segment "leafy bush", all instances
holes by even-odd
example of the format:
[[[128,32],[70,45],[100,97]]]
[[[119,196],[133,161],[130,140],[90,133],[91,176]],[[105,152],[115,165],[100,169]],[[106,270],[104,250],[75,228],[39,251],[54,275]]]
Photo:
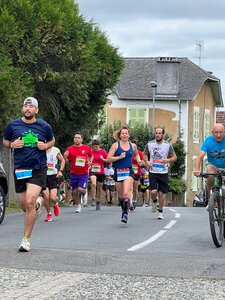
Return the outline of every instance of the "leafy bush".
[[[180,194],[186,193],[185,192],[187,188],[186,183],[186,181],[185,180],[178,178],[170,177],[169,180],[169,191],[177,195]]]

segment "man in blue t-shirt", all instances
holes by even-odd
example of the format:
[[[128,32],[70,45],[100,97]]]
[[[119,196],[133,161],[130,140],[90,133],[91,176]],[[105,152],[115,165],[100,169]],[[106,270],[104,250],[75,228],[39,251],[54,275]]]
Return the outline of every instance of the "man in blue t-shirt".
[[[218,123],[216,124],[215,124],[212,131],[212,135],[207,137],[206,138],[203,142],[197,157],[195,160],[195,168],[194,175],[198,177],[199,176],[200,176],[201,171],[201,167],[202,161],[205,155],[207,155],[207,173],[215,173],[220,169],[225,169],[225,130],[223,124]],[[207,179],[207,191],[209,192],[211,187],[213,184],[213,176],[209,176]]]
[[[14,174],[15,188],[20,205],[25,214],[24,217],[25,230],[24,228],[24,236],[18,250],[22,252],[28,252],[30,249],[30,238],[36,218],[40,216],[43,198],[39,196],[42,189],[46,187],[47,167],[47,161],[46,150],[54,145],[55,142],[52,130],[48,123],[41,119],[36,119],[36,115],[38,112],[38,102],[34,97],[29,97],[25,99],[23,106],[23,117],[12,121],[7,125],[3,133],[3,145],[13,150],[14,166]]]

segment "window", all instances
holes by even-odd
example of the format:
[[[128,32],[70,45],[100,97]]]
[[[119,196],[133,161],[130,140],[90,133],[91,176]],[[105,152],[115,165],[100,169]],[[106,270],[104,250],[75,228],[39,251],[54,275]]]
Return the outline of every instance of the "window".
[[[148,123],[148,107],[143,105],[138,105],[134,106],[127,106],[127,123],[131,124],[131,125],[138,122],[143,124]]]
[[[199,143],[199,107],[194,107],[193,122],[193,143]]]
[[[210,111],[209,109],[205,109],[204,118],[204,138],[205,138],[210,135]]]

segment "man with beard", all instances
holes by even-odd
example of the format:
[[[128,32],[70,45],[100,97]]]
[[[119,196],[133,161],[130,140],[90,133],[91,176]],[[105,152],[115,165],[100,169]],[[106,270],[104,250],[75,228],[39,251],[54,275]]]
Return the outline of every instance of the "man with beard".
[[[174,162],[178,159],[171,144],[163,139],[165,132],[164,128],[158,127],[155,130],[155,139],[148,142],[144,150],[143,155],[143,159],[148,167],[149,167],[150,191],[152,202],[152,212],[157,212],[157,196],[159,203],[159,210],[158,219],[163,219],[163,211],[165,195],[167,194],[168,190],[168,170],[169,164]]]
[[[47,165],[47,161],[46,150],[54,145],[55,142],[52,130],[48,123],[41,119],[36,119],[36,115],[38,112],[38,102],[34,97],[29,97],[25,99],[23,106],[23,117],[12,121],[7,125],[3,133],[3,145],[12,149],[14,160],[14,171],[15,189],[17,194],[17,198],[21,207],[24,212],[24,236],[18,250],[21,252],[28,252],[30,249],[30,238],[36,218],[40,217],[43,198],[39,196],[42,189],[46,187]]]

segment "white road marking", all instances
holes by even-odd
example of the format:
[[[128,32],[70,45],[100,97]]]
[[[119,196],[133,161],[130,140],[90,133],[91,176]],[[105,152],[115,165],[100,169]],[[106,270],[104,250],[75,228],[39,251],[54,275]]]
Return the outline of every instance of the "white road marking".
[[[149,239],[141,243],[135,245],[127,249],[127,251],[132,252],[132,251],[136,251],[141,249],[153,242],[155,241],[163,235],[176,224],[177,220],[171,220],[164,228],[164,229],[159,231],[159,232],[154,235]],[[175,213],[175,217],[176,219],[180,218],[180,213],[179,213],[175,210],[174,209],[170,209],[171,211]]]
[[[153,242],[163,235],[168,231],[165,230],[160,230],[159,232],[154,235],[149,239],[139,244],[135,245],[128,249],[126,250],[129,251],[134,251],[139,250]]]
[[[174,226],[177,221],[178,220],[171,220],[164,228],[164,229],[168,229],[167,230]]]
[[[180,213],[176,213],[175,216],[175,218],[180,218]]]

